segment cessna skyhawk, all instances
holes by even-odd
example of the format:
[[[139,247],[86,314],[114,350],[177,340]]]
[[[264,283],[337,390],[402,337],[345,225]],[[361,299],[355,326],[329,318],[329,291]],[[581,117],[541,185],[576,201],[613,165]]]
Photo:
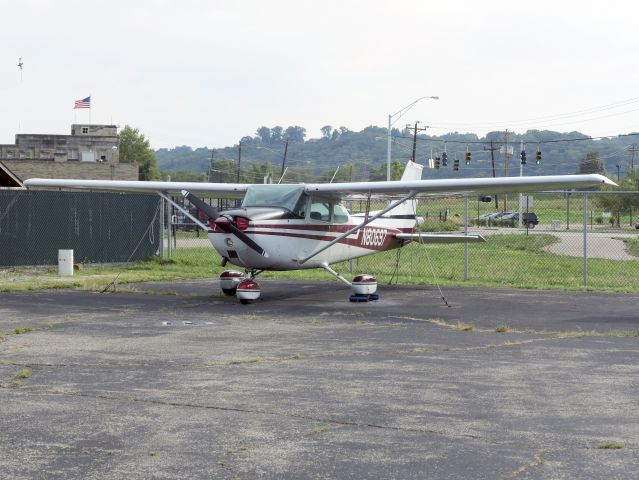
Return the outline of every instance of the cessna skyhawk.
[[[401,247],[412,241],[423,243],[439,243],[484,241],[480,235],[417,233],[417,194],[450,193],[493,193],[578,188],[615,183],[599,174],[427,180],[421,180],[423,166],[409,160],[400,181],[360,182],[317,184],[247,184],[55,179],[29,179],[24,182],[25,186],[110,191],[156,193],[168,201],[208,232],[209,240],[225,262],[245,269],[245,274],[231,269],[221,273],[220,284],[225,294],[236,295],[243,304],[259,298],[261,289],[254,277],[266,270],[277,271],[322,268],[350,287],[355,297],[376,298],[377,280],[369,275],[359,275],[351,282],[331,268],[331,264]],[[401,195],[400,199],[390,202],[383,210],[352,214],[341,204],[342,199],[351,195],[363,195],[369,206],[371,196],[380,194]],[[220,197],[243,198],[241,207],[221,212],[203,201],[192,192]],[[206,224],[171,199],[169,195],[179,192],[210,218]]]

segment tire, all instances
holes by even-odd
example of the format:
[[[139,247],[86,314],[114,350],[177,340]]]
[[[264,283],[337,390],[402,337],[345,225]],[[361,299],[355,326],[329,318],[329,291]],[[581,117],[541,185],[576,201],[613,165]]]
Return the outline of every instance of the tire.
[[[252,300],[244,299],[240,299],[240,303],[244,305],[252,303]]]
[[[229,296],[234,296],[236,293],[236,289],[222,289],[224,295]]]
[[[533,222],[529,222],[528,224],[528,228],[530,229],[534,229],[535,227],[535,223]]]

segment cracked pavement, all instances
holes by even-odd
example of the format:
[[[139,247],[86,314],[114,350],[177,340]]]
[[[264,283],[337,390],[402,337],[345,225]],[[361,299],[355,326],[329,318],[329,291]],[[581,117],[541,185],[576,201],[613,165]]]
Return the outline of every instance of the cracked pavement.
[[[635,313],[639,294],[449,288],[443,290],[451,307],[444,307],[435,287],[380,286],[380,301],[350,304],[347,289],[329,283],[264,280],[262,300],[246,307],[220,293],[215,280],[139,284],[144,293],[128,292],[105,294],[71,290],[0,294],[0,359],[0,477],[16,479],[219,479],[341,479],[460,479],[633,478],[639,465],[639,316]],[[15,382],[18,371],[30,367],[32,375]],[[13,329],[26,327],[33,330],[18,334]],[[623,448],[600,448],[613,443]]]

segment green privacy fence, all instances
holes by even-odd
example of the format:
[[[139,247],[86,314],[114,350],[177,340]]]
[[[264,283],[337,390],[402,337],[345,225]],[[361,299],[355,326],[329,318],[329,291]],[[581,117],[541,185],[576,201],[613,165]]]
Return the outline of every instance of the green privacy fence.
[[[73,249],[75,261],[85,263],[122,262],[146,259],[158,252],[161,237],[160,230],[160,199],[156,196],[112,193],[66,192],[11,190],[0,190],[0,266],[48,265],[58,263],[58,249]]]

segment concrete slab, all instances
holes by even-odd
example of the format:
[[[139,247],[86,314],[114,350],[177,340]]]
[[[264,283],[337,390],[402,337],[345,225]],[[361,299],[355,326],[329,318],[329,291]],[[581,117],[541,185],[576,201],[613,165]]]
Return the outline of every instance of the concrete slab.
[[[12,479],[191,478],[362,478],[526,478],[633,478],[639,463],[639,366],[637,294],[448,288],[443,291],[451,307],[446,307],[433,287],[380,286],[380,301],[365,303],[348,303],[349,291],[334,283],[263,281],[263,299],[247,307],[220,293],[214,280],[143,284],[137,292],[102,294],[70,290],[0,294],[0,332],[9,334],[0,343],[0,473]],[[33,375],[20,379],[15,374],[28,367]],[[17,327],[31,327],[30,333],[14,334]],[[597,448],[615,442],[621,449]]]

